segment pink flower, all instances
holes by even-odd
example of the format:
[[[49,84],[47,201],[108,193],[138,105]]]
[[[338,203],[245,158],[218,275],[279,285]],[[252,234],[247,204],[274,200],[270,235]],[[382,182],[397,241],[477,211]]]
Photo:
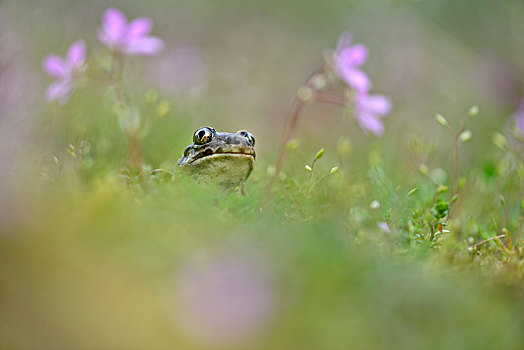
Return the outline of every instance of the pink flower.
[[[102,20],[102,26],[99,31],[98,36],[100,41],[113,51],[128,55],[155,55],[164,49],[164,43],[162,39],[149,35],[153,25],[151,19],[143,17],[135,19],[128,23],[127,19],[121,11],[115,8],[110,8],[105,11]]]
[[[355,118],[363,131],[369,131],[377,136],[382,136],[384,132],[384,126],[381,118],[390,113],[392,107],[390,101],[387,97],[380,95],[369,95],[366,93],[359,93],[355,102]]]
[[[334,57],[334,67],[337,74],[346,84],[359,92],[368,92],[371,87],[371,82],[365,73],[358,68],[367,60],[368,52],[367,47],[361,44],[358,44],[351,46],[351,35],[345,31],[339,39]]]
[[[183,333],[192,340],[203,345],[226,348],[239,345],[260,333],[271,317],[274,307],[274,290],[265,264],[258,262],[239,254],[234,253],[214,255],[200,261],[189,262],[180,272],[177,277],[177,295],[176,318]]]
[[[524,102],[523,100],[517,109],[513,114],[512,117],[514,120],[516,128],[523,134],[524,134]]]
[[[68,51],[66,58],[64,59],[56,55],[50,55],[45,58],[42,65],[45,72],[50,76],[56,78],[54,82],[50,84],[45,94],[47,102],[51,102],[57,100],[61,105],[66,104],[73,92],[76,78],[83,70],[85,60],[86,44],[84,40],[78,40],[71,45]]]

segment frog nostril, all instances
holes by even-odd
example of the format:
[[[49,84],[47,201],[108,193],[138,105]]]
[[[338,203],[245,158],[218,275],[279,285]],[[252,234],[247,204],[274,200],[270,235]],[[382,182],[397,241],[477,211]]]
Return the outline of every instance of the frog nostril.
[[[231,137],[231,136],[227,138],[226,142],[229,144],[236,144],[234,145],[240,144],[241,141],[242,140],[237,137]]]

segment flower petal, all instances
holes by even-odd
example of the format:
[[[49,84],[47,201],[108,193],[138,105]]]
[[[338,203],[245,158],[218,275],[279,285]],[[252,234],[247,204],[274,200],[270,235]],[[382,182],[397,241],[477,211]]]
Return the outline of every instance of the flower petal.
[[[380,115],[384,115],[389,114],[392,108],[392,104],[388,98],[382,95],[369,95],[364,99],[362,108],[371,113]]]
[[[64,76],[67,72],[67,65],[65,61],[61,57],[54,55],[49,55],[42,61],[42,66],[45,72],[49,75],[53,77],[60,77]]]
[[[515,126],[516,126],[518,130],[522,133],[524,133],[524,115],[520,114],[516,115],[514,115]]]
[[[115,8],[110,8],[105,11],[103,16],[102,23],[102,27],[99,33],[99,38],[104,44],[109,45],[113,45],[119,41],[125,34],[127,20],[121,11]]]
[[[78,40],[71,45],[69,49],[67,57],[67,61],[70,67],[73,68],[78,68],[84,63],[85,59],[86,48],[86,44],[84,40]]]
[[[350,32],[344,31],[340,36],[337,43],[336,49],[336,53],[339,53],[346,48],[350,46],[352,39],[352,35]]]
[[[131,55],[154,55],[158,53],[164,49],[164,44],[163,40],[157,37],[149,36],[143,37],[135,38],[129,42],[126,48],[124,53]]]
[[[135,38],[143,36],[149,34],[152,28],[153,24],[151,18],[142,17],[140,18],[134,19],[134,20],[130,22],[128,26],[126,35],[130,38]]]
[[[60,104],[65,104],[69,99],[72,93],[73,87],[73,82],[68,79],[61,79],[57,80],[50,84],[46,91],[45,96],[47,102],[51,102],[57,99]]]
[[[352,46],[346,48],[339,53],[339,62],[344,65],[351,66],[359,66],[363,64],[367,60],[368,54],[368,50],[366,46],[361,44],[356,45]]]
[[[377,136],[382,136],[384,133],[384,126],[381,120],[376,116],[370,113],[365,112],[361,112],[356,115],[356,119],[360,127],[365,131],[369,131]]]
[[[343,70],[340,71],[342,79],[351,87],[355,89],[359,92],[367,92],[371,87],[371,82],[365,73],[359,70],[348,67],[343,67]]]
[[[390,233],[390,229],[388,223],[386,222],[379,222],[378,224],[377,222],[377,227],[381,230],[387,233]]]
[[[515,123],[515,125],[520,132],[524,133],[524,102],[521,102],[521,103],[515,112],[513,113],[512,118],[514,119]]]

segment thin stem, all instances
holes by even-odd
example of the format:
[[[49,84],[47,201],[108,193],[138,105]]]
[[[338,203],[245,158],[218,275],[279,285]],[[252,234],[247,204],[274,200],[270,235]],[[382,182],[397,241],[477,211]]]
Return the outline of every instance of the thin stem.
[[[269,182],[267,189],[267,194],[270,194],[275,183],[281,171],[286,152],[285,146],[293,136],[297,126],[300,113],[307,102],[301,99],[297,93],[293,101],[286,119],[286,124],[282,136],[279,148],[279,155],[275,167],[275,171]],[[310,87],[313,79],[316,75],[324,71],[324,64],[310,75],[303,86]]]
[[[320,102],[338,105],[341,106],[346,107],[348,103],[346,99],[340,94],[333,92],[325,91],[327,92],[318,92],[315,97],[315,101]]]
[[[272,189],[281,171],[284,160],[287,152],[285,148],[287,144],[292,138],[296,130],[300,114],[307,103],[311,101],[311,100],[304,100],[297,94],[294,99],[287,117],[286,120],[286,125],[284,129],[279,149],[279,156],[275,165],[275,171],[270,180],[267,189],[267,195],[271,194]],[[314,95],[312,100],[320,102],[338,105],[344,107],[348,104],[345,98],[340,94],[334,92],[322,91],[317,91],[312,85],[313,79],[324,72],[325,68],[324,64],[310,75],[303,86],[312,89]]]
[[[457,136],[455,136],[454,153],[454,168],[453,189],[453,195],[457,194],[458,190],[458,174],[459,160],[459,156],[458,154],[460,146],[460,142]]]
[[[111,69],[113,81],[113,88],[118,101],[125,113],[124,118],[130,119],[130,108],[123,87],[123,73],[125,56],[115,52],[113,56],[112,66]],[[129,162],[132,167],[137,168],[141,168],[144,163],[138,128],[131,129],[125,128],[125,133],[127,138],[129,149]]]
[[[152,176],[153,175],[159,172],[164,172],[172,176],[174,175],[174,173],[164,169],[158,168],[160,169],[156,169],[152,171],[151,172]]]
[[[446,128],[455,139],[457,136],[457,135],[453,129],[448,125],[450,124],[446,124]]]
[[[330,173],[323,175],[321,178],[314,182],[313,183],[308,191],[306,195],[306,198],[309,198],[314,187],[323,180],[327,177],[331,175]]]
[[[508,226],[509,218],[508,209],[505,203],[504,206],[504,211],[505,215],[504,220],[505,218],[505,226],[503,227],[507,228]]]
[[[500,235],[493,237],[482,241],[470,247],[472,247],[473,248],[485,243],[489,241],[495,240],[498,239],[505,237],[505,235]]]
[[[460,138],[461,133],[463,132],[465,127],[467,123],[472,116],[468,113],[464,119],[463,118],[456,132],[454,131],[447,125],[448,130],[451,132],[454,138],[454,165],[453,188],[453,196],[458,195],[458,180],[459,158],[459,151],[461,143]],[[450,208],[448,213],[447,220],[449,221],[451,214],[451,209],[454,203],[450,203]]]

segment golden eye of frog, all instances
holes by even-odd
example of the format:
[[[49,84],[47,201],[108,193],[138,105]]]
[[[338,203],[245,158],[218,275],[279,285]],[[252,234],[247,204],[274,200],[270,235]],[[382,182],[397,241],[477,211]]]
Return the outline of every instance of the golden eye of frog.
[[[177,164],[181,167],[188,170],[200,180],[208,182],[216,182],[228,188],[234,188],[239,186],[247,179],[253,168],[256,155],[254,147],[255,143],[255,139],[253,135],[246,131],[242,130],[235,133],[221,132],[217,132],[213,127],[202,127],[195,131],[193,138],[193,144],[187,146],[182,156],[179,160]]]

